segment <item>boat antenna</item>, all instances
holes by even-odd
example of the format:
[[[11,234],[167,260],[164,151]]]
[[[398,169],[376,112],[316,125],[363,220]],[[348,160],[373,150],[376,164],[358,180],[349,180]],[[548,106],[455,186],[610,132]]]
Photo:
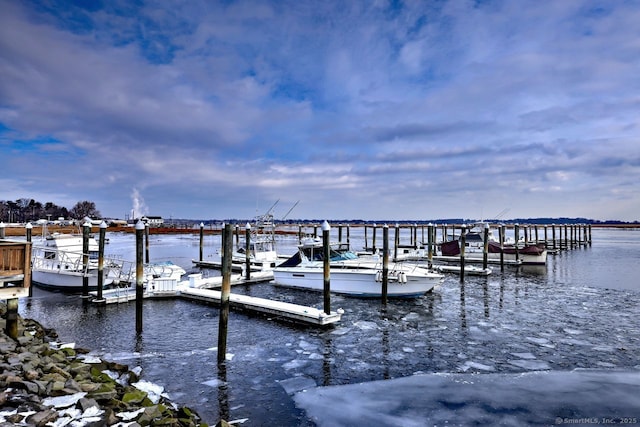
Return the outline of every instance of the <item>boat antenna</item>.
[[[281,220],[284,221],[284,220],[298,204],[299,203],[299,199],[289,210],[282,218]]]
[[[279,202],[280,200],[279,198],[271,207],[266,213],[265,215],[269,215],[271,212]]]
[[[510,211],[510,208],[506,208],[504,209],[496,215],[493,219],[499,219],[504,216],[504,215]]]

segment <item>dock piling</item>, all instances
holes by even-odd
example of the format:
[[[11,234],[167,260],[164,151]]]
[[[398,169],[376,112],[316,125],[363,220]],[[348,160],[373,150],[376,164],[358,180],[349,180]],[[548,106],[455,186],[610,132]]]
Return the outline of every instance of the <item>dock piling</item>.
[[[199,234],[199,261],[202,262],[203,260],[204,239],[204,225],[201,221],[200,225]]]
[[[105,221],[101,221],[99,232],[98,253],[98,266],[97,289],[97,296],[95,302],[103,302],[104,269],[104,258],[106,235],[106,231],[107,225]]]
[[[389,251],[389,229],[387,223],[383,227],[383,256],[382,279],[382,304],[385,305],[387,304],[388,294],[388,273]]]
[[[328,222],[325,220],[322,225],[323,253],[323,287],[324,307],[324,311],[327,315],[331,313],[330,306],[330,230],[331,228]]]
[[[91,224],[87,221],[83,225],[83,249],[82,258],[83,274],[82,297],[85,299],[89,297],[89,279],[88,275],[89,253],[89,241],[91,228]]]
[[[222,283],[220,305],[220,311],[218,337],[218,350],[217,361],[219,365],[225,362],[226,356],[227,338],[230,303],[230,284],[233,238],[232,233],[231,224],[225,224],[223,235],[224,239],[223,250],[222,275]]]
[[[25,226],[26,230],[26,238],[27,242],[32,242],[32,227],[33,227],[31,223],[29,223]],[[28,294],[29,298],[33,296],[33,285],[32,287],[30,282],[28,285],[29,287]],[[0,237],[3,238],[5,237]]]
[[[250,257],[250,241],[251,229],[251,225],[247,222],[245,226],[245,267],[246,265],[245,272],[245,277],[248,282],[251,276],[250,272],[251,268]]]
[[[145,224],[139,219],[135,226],[136,238],[136,331],[138,334],[142,332],[143,328],[143,312],[142,314],[143,307],[144,289],[143,276],[144,272],[143,267],[143,256],[144,236]]]
[[[488,259],[489,237],[489,224],[485,222],[484,226],[483,243],[483,268],[485,271],[488,267]]]
[[[461,227],[459,243],[460,249],[460,282],[464,282],[465,264],[465,259],[466,237],[466,228],[464,224]],[[455,235],[455,228],[454,233]]]
[[[499,228],[499,233],[500,255],[500,260],[501,272],[504,272],[504,250],[505,232],[506,232],[504,223],[503,225],[502,223]]]

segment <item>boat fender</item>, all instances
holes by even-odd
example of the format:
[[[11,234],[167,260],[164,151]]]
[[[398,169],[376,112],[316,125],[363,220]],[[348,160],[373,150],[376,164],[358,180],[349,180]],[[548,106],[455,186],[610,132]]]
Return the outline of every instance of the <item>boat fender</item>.
[[[398,281],[402,284],[408,283],[407,282],[406,273],[403,272],[399,272],[398,275]]]
[[[377,282],[382,282],[382,273],[379,269],[376,273],[375,280]]]

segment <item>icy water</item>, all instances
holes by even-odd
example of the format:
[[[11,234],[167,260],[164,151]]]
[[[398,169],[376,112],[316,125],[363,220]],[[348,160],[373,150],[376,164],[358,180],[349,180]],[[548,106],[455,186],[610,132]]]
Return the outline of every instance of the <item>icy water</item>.
[[[174,402],[194,408],[211,425],[221,418],[244,421],[243,426],[297,426],[362,425],[356,420],[376,419],[366,425],[480,425],[501,422],[513,425],[578,423],[579,418],[615,416],[640,423],[640,402],[629,399],[640,394],[640,230],[593,229],[593,245],[550,256],[546,267],[496,267],[489,277],[467,277],[462,285],[456,275],[448,275],[441,288],[419,299],[391,300],[384,308],[378,300],[331,296],[332,309],[345,309],[341,323],[327,329],[295,326],[281,321],[232,312],[229,320],[228,363],[219,371],[217,361],[218,308],[187,300],[147,300],[144,304],[144,331],[136,335],[134,303],[101,307],[83,303],[78,296],[35,290],[33,299],[20,302],[20,313],[57,330],[61,339],[92,350],[96,355],[142,369],[142,378],[162,385]],[[171,260],[193,272],[191,260],[199,257],[198,235],[151,236],[151,260]],[[322,295],[262,285],[235,287],[231,291],[322,307]],[[109,234],[108,252],[133,259],[135,244],[133,235]],[[215,258],[220,238],[205,237],[205,258]],[[296,239],[283,237],[279,242],[280,253],[292,253]],[[363,246],[356,228],[350,232],[354,249]],[[493,401],[477,403],[490,396],[506,405],[507,409],[497,410]],[[566,393],[571,387],[586,388],[592,394]],[[384,389],[398,381],[426,381]],[[593,377],[575,379],[585,368]],[[389,393],[387,400],[369,397]],[[443,396],[455,396],[455,406]],[[513,386],[523,380],[528,386]]]

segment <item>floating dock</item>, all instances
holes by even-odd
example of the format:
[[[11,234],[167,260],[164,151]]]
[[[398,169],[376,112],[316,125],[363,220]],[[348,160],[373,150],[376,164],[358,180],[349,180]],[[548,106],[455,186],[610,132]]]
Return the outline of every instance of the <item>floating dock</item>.
[[[433,260],[440,261],[450,262],[455,263],[460,263],[460,256],[439,256],[433,256]],[[518,266],[522,265],[523,261],[521,259],[517,260],[508,260],[504,259],[504,265]],[[465,256],[465,262],[474,263],[483,263],[483,258],[471,257]],[[499,264],[501,263],[500,259],[493,259],[489,258],[487,261],[488,264]]]
[[[479,267],[466,265],[465,264],[464,271],[465,275],[487,276],[492,273],[492,269],[488,268],[484,269]],[[459,274],[462,266],[448,265],[433,265],[433,269],[443,273],[454,273]]]
[[[316,308],[238,294],[230,293],[230,307],[242,311],[253,312],[299,323],[321,326],[335,323],[341,320],[342,309],[328,314]],[[188,275],[188,280],[181,281],[173,280],[156,280],[144,290],[143,299],[176,298],[176,297],[219,304],[222,292],[214,289],[222,286],[222,276],[203,278],[201,273]],[[102,300],[94,299],[93,302],[97,304],[107,304],[126,303],[136,300],[136,290],[135,286],[102,290]],[[268,271],[253,273],[251,279],[247,280],[241,275],[231,275],[231,285],[243,285],[272,281],[273,273]],[[97,298],[97,291],[92,291],[90,295]]]
[[[257,312],[275,317],[300,323],[311,324],[322,326],[335,323],[339,321],[344,311],[340,309],[327,315],[324,311],[312,307],[304,306],[283,302],[231,293],[230,296],[230,307],[244,311]],[[185,288],[180,291],[180,296],[185,298],[194,299],[207,302],[220,303],[221,295],[220,291],[208,289],[189,288]]]

